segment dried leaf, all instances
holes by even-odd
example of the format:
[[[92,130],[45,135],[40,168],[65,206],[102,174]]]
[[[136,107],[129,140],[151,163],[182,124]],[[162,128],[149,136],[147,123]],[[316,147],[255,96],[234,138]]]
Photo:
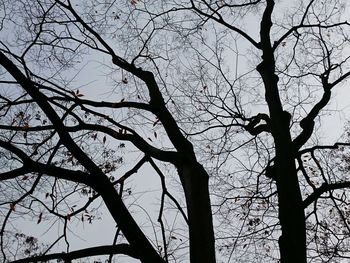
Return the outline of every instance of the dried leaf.
[[[21,180],[27,180],[28,178],[28,176],[26,175],[24,176],[23,176]]]
[[[16,204],[15,203],[11,203],[10,206],[10,210],[12,211],[16,211],[16,207],[15,209]]]
[[[106,136],[104,136],[103,139],[103,144],[107,143],[106,142]]]
[[[118,147],[119,148],[125,148],[125,143],[120,143]]]
[[[30,125],[26,122],[25,122],[22,128],[22,130],[26,131],[27,129],[28,131],[29,126]]]
[[[24,112],[22,111],[20,111],[17,115],[16,117],[21,118],[23,119],[24,117]]]
[[[40,213],[39,216],[37,223],[37,224],[41,223],[42,219],[42,213]]]

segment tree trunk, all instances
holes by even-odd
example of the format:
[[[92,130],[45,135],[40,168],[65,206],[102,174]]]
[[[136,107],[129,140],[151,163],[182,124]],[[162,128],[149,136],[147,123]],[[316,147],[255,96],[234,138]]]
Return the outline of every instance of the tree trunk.
[[[266,91],[266,99],[270,110],[271,128],[275,144],[275,148],[276,154],[274,163],[275,171],[274,177],[276,181],[278,195],[279,217],[282,233],[279,240],[281,263],[287,263],[295,262],[302,263],[306,263],[306,234],[304,208],[303,209],[302,200],[294,157],[295,153],[290,133],[289,125],[290,121],[290,113],[283,111],[278,93],[278,77],[271,70],[271,63],[262,62],[258,69],[263,78]]]
[[[271,18],[274,7],[274,0],[266,0],[266,6],[260,26],[260,45],[262,52],[262,62],[258,65],[257,70],[260,74],[263,80],[265,91],[265,97],[269,110],[271,122],[271,131],[274,139],[276,155],[274,163],[275,169],[275,176],[277,188],[279,205],[279,217],[282,234],[279,240],[281,263],[306,263],[306,234],[304,210],[302,204],[302,199],[297,174],[294,156],[295,152],[292,141],[289,126],[291,117],[289,113],[283,110],[278,88],[278,77],[275,73],[275,67],[274,48],[272,47],[270,35],[272,24]]]
[[[272,133],[275,144],[275,154],[274,169],[275,173],[274,177],[276,181],[278,195],[279,217],[282,233],[279,240],[281,263],[288,263],[296,262],[300,263],[306,263],[306,234],[304,208],[302,202],[302,198],[300,190],[295,162],[295,150],[292,141],[289,128],[290,118],[290,114],[284,111],[280,105],[279,96],[273,96],[279,93],[277,87],[278,78],[273,74],[268,77],[268,74],[263,77],[266,87],[275,91],[267,90],[266,95],[270,111]]]
[[[296,262],[301,263],[306,263],[306,234],[304,209],[302,203],[302,199],[300,191],[294,157],[294,152],[289,133],[289,130],[285,130],[284,135],[275,135],[276,153],[276,159],[275,163],[276,169],[276,181],[278,194],[279,208],[279,218],[281,226],[282,234],[279,240],[281,263],[288,263]]]
[[[190,251],[190,263],[215,263],[215,242],[212,218],[212,214],[209,194],[208,183],[209,176],[203,167],[195,161],[189,164],[187,163],[178,168],[179,173],[185,193],[189,225]]]

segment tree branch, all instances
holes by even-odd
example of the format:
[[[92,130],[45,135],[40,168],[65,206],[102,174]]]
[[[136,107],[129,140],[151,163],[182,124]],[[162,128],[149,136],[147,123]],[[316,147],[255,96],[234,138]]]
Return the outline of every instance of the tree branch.
[[[102,246],[92,247],[74,251],[67,253],[61,252],[63,253],[55,253],[46,255],[36,256],[12,261],[9,263],[26,263],[45,262],[51,260],[60,259],[66,262],[70,262],[72,260],[96,256],[112,254],[121,254],[129,256],[136,259],[140,259],[135,252],[129,244],[119,244],[112,246]]]
[[[194,1],[191,1],[192,7],[194,11],[203,16],[209,19],[212,19],[218,23],[234,31],[240,35],[245,39],[250,42],[253,46],[259,49],[261,49],[261,47],[260,43],[256,42],[253,38],[244,31],[228,23],[224,20],[220,14],[216,13],[219,17],[218,18],[214,16],[212,15],[214,14],[208,14],[204,12],[195,6]],[[256,1],[256,3],[260,2],[261,1]]]
[[[303,205],[305,209],[306,208],[315,201],[323,194],[326,192],[333,190],[335,190],[345,188],[349,188],[350,186],[350,182],[342,182],[338,183],[331,183],[333,184],[323,183],[319,188],[315,188],[317,189],[303,201]]]
[[[66,129],[60,118],[48,101],[48,97],[46,96],[37,89],[31,80],[27,78],[15,64],[0,50],[0,63],[7,71],[36,102],[46,115],[54,126],[62,142],[80,163],[88,170],[90,174],[82,177],[84,183],[88,180],[87,185],[93,184],[93,188],[100,193],[110,212],[114,219],[121,228],[127,240],[138,252],[140,257],[145,262],[153,263],[158,262],[164,262],[157,252],[143,233],[120,198],[114,187],[102,171],[84,152],[74,141]]]

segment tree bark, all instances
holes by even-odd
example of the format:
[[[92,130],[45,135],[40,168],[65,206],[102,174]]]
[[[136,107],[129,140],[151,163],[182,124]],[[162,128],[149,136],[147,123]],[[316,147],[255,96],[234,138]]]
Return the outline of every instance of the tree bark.
[[[196,160],[191,163],[186,163],[177,168],[181,179],[185,194],[186,199],[189,227],[190,249],[190,263],[215,263],[215,242],[212,218],[212,214],[209,194],[208,183],[209,176],[203,167]]]

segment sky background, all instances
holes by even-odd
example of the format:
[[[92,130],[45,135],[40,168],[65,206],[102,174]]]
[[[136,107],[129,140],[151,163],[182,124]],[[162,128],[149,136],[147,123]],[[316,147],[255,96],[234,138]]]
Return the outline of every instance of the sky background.
[[[153,222],[156,222],[158,215],[158,202],[160,198],[160,188],[159,179],[155,172],[148,165],[144,167],[127,182],[124,188],[132,188],[133,195],[126,196],[126,202],[135,213],[133,213],[135,220],[144,227],[145,232],[153,237],[153,229],[148,217],[152,218]],[[103,208],[99,210],[98,217],[91,225],[87,222],[81,223],[74,219],[69,222],[69,227],[72,231],[67,234],[71,238],[70,247],[71,251],[89,246],[110,244],[113,240],[115,232],[115,223],[103,205],[100,200],[95,200],[94,206]],[[118,93],[111,96],[110,92],[110,86],[105,75],[105,70],[100,63],[105,63],[108,59],[95,54],[91,54],[82,61],[81,65],[85,65],[71,84],[74,89],[79,89],[86,99],[111,100],[112,97],[119,97]],[[319,131],[322,143],[334,143],[343,132],[344,123],[349,119],[350,109],[350,102],[349,97],[350,91],[348,85],[343,86],[345,87],[337,88],[333,94],[331,103],[324,112],[326,115],[321,118],[322,124]],[[38,238],[44,243],[53,237],[61,233],[62,224],[58,224],[52,227],[53,221],[47,220],[45,214],[42,221],[38,226],[36,217],[31,221],[25,221],[19,220],[14,223],[23,228],[23,232],[28,235],[32,235]],[[128,144],[124,151],[124,155],[128,162],[116,171],[116,177],[121,176],[129,168],[133,166],[135,161],[143,157]],[[168,165],[167,167],[161,166],[163,171],[167,173],[171,193],[177,196],[181,196],[181,191],[177,182],[176,174],[173,168]],[[255,19],[253,16],[246,24],[246,31],[254,35],[258,33]],[[172,210],[167,210],[167,215],[169,227],[173,224],[173,217],[177,220],[180,215],[176,215]],[[61,243],[51,252],[65,250],[65,244]],[[128,258],[124,258],[119,262],[131,263],[136,261]],[[174,234],[178,237],[185,233],[180,228],[178,232]],[[284,8],[288,8],[286,3],[293,3],[293,1],[282,1]],[[172,244],[180,243],[179,239],[171,239]],[[107,137],[107,144],[114,145]],[[239,62],[241,66],[247,62],[243,60]],[[163,141],[161,134],[157,141]],[[181,220],[178,220],[177,226],[181,226]],[[241,45],[247,43],[244,41],[240,40]],[[189,262],[184,259],[177,262]],[[77,72],[71,72],[72,76]],[[168,142],[162,142],[166,145]]]

